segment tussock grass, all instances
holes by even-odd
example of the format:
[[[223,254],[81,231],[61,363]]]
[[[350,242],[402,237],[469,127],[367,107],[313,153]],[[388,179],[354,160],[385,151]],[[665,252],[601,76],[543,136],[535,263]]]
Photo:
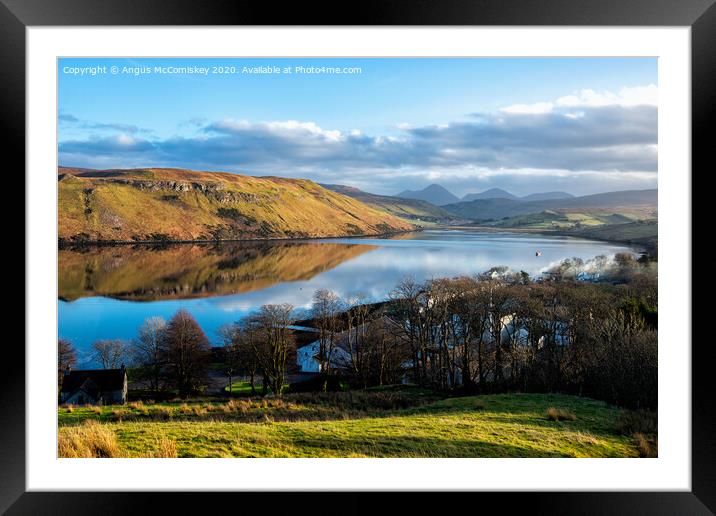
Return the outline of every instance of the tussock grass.
[[[658,457],[658,441],[656,436],[654,435],[647,436],[641,433],[635,433],[633,436],[634,438],[641,457],[646,458],[654,458]]]
[[[152,419],[161,420],[170,420],[174,413],[174,411],[172,408],[162,405],[158,405],[149,409],[148,413]]]
[[[658,429],[658,420],[657,413],[650,411],[640,410],[636,411],[626,410],[622,410],[619,414],[617,425],[617,431],[625,435],[640,433],[648,435],[657,433]]]
[[[120,421],[128,417],[130,413],[125,409],[121,408],[119,409],[115,409],[111,410],[110,415],[110,419],[112,420],[116,420]]]
[[[204,408],[199,406],[195,406],[191,409],[194,415],[199,417],[207,415],[207,410]]]
[[[86,420],[82,425],[73,427],[63,428],[60,432],[58,439],[58,456],[62,458],[119,458],[129,456],[119,442],[114,427],[91,420]],[[136,455],[152,458],[174,458],[178,457],[177,445],[175,441],[162,436],[157,441],[153,450],[143,455]]]
[[[567,409],[553,407],[549,407],[546,412],[548,420],[555,421],[576,421],[577,417],[574,413]]]
[[[165,437],[161,437],[156,448],[149,457],[154,458],[178,458],[177,446],[176,442],[172,440]]]
[[[631,436],[634,440],[641,457],[647,458],[658,457],[658,418],[656,412],[642,410],[634,411],[622,410],[619,415],[616,426],[617,432],[623,435]]]
[[[114,458],[123,456],[115,434],[113,430],[93,420],[87,420],[80,426],[63,429],[65,431],[60,432],[58,440],[58,456],[64,458]]]
[[[95,419],[103,422],[126,421],[156,421],[185,420],[198,421],[221,420],[243,422],[255,422],[265,420],[264,415],[268,415],[276,422],[311,420],[317,421],[339,419],[352,419],[374,415],[384,415],[389,412],[422,406],[437,398],[406,392],[373,392],[355,391],[345,392],[295,393],[286,395],[282,398],[263,398],[259,399],[241,398],[224,401],[189,401],[181,400],[151,404],[147,402],[135,401],[123,406],[86,407],[76,407],[74,414],[70,417],[63,409],[58,412],[60,424],[77,424],[87,419]]]

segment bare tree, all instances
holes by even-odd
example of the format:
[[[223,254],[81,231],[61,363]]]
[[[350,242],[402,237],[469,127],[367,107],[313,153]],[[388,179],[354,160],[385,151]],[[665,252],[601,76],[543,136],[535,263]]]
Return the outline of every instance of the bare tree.
[[[369,321],[366,340],[374,358],[371,362],[371,376],[377,385],[383,385],[387,383],[396,383],[401,379],[403,364],[410,359],[410,349],[401,338],[395,334],[398,329],[391,319],[378,312],[373,319]]]
[[[237,335],[238,339],[237,346],[239,368],[244,374],[248,376],[252,395],[256,394],[255,378],[260,369],[260,364],[256,352],[256,348],[254,344],[256,342],[257,334],[252,327],[253,326],[249,325],[244,327],[240,327],[240,331]],[[263,394],[266,394],[267,382],[263,381],[262,386]]]
[[[76,352],[70,341],[63,339],[58,339],[58,391],[60,391],[62,386],[62,381],[66,370],[75,366],[77,362]]]
[[[264,388],[268,385],[276,396],[280,396],[282,392],[287,361],[294,347],[293,331],[288,327],[293,323],[293,306],[289,304],[282,304],[278,305],[263,305],[257,314],[250,317],[246,323],[246,331],[250,333],[251,337],[248,341],[254,352],[256,359],[264,374]]]
[[[242,367],[241,329],[238,324],[232,323],[224,325],[219,328],[218,333],[223,343],[224,359],[226,368],[225,371],[229,381],[228,386],[229,396],[233,396],[233,379],[235,375],[239,373]],[[252,375],[252,394],[256,393],[253,383],[253,373]]]
[[[346,325],[345,338],[339,344],[344,347],[350,358],[350,365],[353,375],[359,383],[366,387],[370,380],[375,353],[375,340],[371,339],[370,324],[373,319],[370,305],[365,302],[365,298],[361,293],[342,301],[346,309],[345,314]]]
[[[188,311],[182,309],[177,312],[169,322],[165,330],[166,338],[167,378],[178,389],[180,396],[187,397],[201,387],[206,377],[206,370],[210,353],[209,341],[200,326]]]
[[[390,293],[391,305],[391,316],[401,330],[400,334],[410,349],[413,372],[413,377],[417,383],[422,384],[427,382],[428,373],[429,353],[428,346],[430,329],[429,310],[429,295],[425,284],[417,282],[411,277],[407,277],[400,281],[394,290]]]
[[[331,364],[330,360],[335,345],[336,335],[339,331],[340,321],[340,315],[344,309],[343,303],[338,295],[329,290],[323,289],[319,289],[314,293],[311,313],[318,331],[319,349],[318,356],[320,371],[329,375]]]
[[[162,317],[150,317],[143,322],[139,329],[139,333],[138,338],[133,341],[131,345],[131,354],[133,361],[138,367],[141,376],[145,378],[149,381],[150,387],[155,393],[159,392],[162,373],[162,369],[166,359],[166,333],[167,323]]]
[[[102,368],[107,369],[117,369],[123,364],[127,355],[127,345],[125,341],[118,339],[103,339],[94,342],[92,346],[92,358],[96,361],[101,364]]]

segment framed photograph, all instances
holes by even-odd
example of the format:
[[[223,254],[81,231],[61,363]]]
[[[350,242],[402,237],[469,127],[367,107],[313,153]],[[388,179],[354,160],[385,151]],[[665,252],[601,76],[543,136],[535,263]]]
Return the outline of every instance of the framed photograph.
[[[215,492],[349,492],[358,511],[372,510],[377,491],[466,493],[541,512],[596,513],[711,514],[716,506],[709,349],[692,337],[692,168],[705,166],[708,113],[713,112],[716,12],[712,1],[632,1],[616,8],[588,1],[368,3],[351,17],[321,4],[280,9],[260,3],[137,4],[3,0],[0,11],[4,79],[1,83],[7,146],[26,173],[25,349],[10,349],[2,404],[8,418],[2,428],[0,508],[10,514],[144,510],[159,501],[199,507]],[[192,490],[197,498],[171,497]]]

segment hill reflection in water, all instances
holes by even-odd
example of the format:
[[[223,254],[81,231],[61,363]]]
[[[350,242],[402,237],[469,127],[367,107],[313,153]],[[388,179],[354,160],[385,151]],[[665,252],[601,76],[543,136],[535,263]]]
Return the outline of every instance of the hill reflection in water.
[[[146,245],[65,249],[59,251],[58,266],[59,299],[70,302],[83,297],[101,296],[124,300],[147,301],[196,298],[228,295],[264,289],[281,282],[308,280],[366,252],[377,249],[374,245],[335,243],[277,242],[237,243],[213,244],[179,244],[164,246],[150,246]]]

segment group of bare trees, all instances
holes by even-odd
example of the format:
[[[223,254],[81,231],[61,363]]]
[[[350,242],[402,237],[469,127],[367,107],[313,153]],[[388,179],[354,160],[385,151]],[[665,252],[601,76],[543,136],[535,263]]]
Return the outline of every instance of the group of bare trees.
[[[150,390],[155,393],[168,389],[174,390],[182,397],[186,397],[201,390],[206,383],[207,369],[211,355],[209,340],[195,319],[188,311],[181,309],[167,322],[162,317],[152,317],[145,320],[138,330],[138,336],[126,345],[125,355],[132,367],[134,379],[146,382]]]
[[[656,405],[657,375],[656,281],[642,278],[625,285],[563,281],[532,282],[524,275],[499,276],[489,273],[474,277],[436,280],[420,283],[408,279],[401,282],[394,291],[389,305],[391,320],[400,327],[400,335],[409,353],[410,377],[417,383],[443,389],[459,389],[470,392],[537,391],[558,391],[589,395],[623,405],[652,407]]]
[[[657,350],[656,317],[657,309],[656,282],[653,277],[635,277],[623,285],[562,280],[533,282],[526,274],[512,274],[500,268],[476,276],[418,282],[407,277],[396,286],[385,304],[369,304],[359,296],[345,298],[326,289],[315,291],[310,315],[318,343],[316,357],[323,375],[342,375],[356,388],[406,381],[441,390],[457,390],[468,393],[517,391],[564,392],[587,395],[624,405],[651,407],[656,406]],[[291,306],[269,305],[230,328],[227,340],[237,359],[237,371],[254,376],[260,373],[271,390],[277,393],[293,348]]]
[[[310,313],[310,324],[316,331],[317,352],[315,357],[322,375],[342,375],[351,380],[355,386],[364,387],[398,382],[402,374],[403,363],[406,356],[404,343],[398,334],[398,328],[388,320],[383,310],[365,302],[360,295],[344,298],[329,290],[322,289],[315,292]],[[263,395],[270,389],[272,393],[280,394],[288,366],[295,358],[295,340],[293,327],[295,315],[292,305],[263,305],[257,313],[249,315],[239,322],[222,327],[220,332],[224,345],[224,353],[228,376],[241,375],[249,378],[252,393],[256,392],[256,379],[261,376]],[[337,360],[338,355],[344,359]]]
[[[160,317],[150,317],[140,326],[137,338],[129,342],[117,339],[96,340],[92,345],[91,358],[105,369],[119,368],[126,363],[132,366],[133,379],[146,382],[150,390],[155,393],[168,389],[175,390],[181,397],[186,397],[200,390],[205,383],[206,373],[211,351],[208,339],[195,319],[185,310],[179,310],[168,322]],[[59,383],[62,379],[61,373],[78,362],[76,354],[71,344],[65,340],[59,340],[58,345],[58,363]]]
[[[262,305],[256,313],[246,317],[241,322],[225,326],[219,331],[224,340],[225,356],[231,383],[231,376],[236,373],[249,376],[252,393],[256,392],[255,379],[260,372],[262,379],[262,393],[266,395],[268,388],[273,393],[280,396],[284,389],[287,365],[295,350],[294,334],[291,328],[294,321],[294,308],[291,304]]]

